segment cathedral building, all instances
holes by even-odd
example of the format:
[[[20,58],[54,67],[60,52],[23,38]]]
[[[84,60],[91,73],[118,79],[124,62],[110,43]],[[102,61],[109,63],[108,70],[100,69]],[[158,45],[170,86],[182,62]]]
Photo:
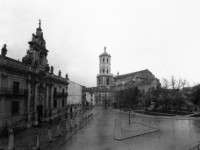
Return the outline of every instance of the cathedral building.
[[[126,74],[118,75],[120,74],[114,75],[111,72],[111,55],[106,52],[106,47],[104,47],[104,51],[99,57],[99,73],[97,76],[97,87],[89,89],[95,92],[96,97],[95,97],[97,105],[98,104],[104,105],[106,106],[110,106],[118,102],[116,102],[118,98],[117,99],[116,94],[118,91],[122,91],[126,89],[133,88],[137,87],[140,91],[140,92],[145,93],[154,88],[154,89],[160,87],[160,83],[159,81],[148,69],[135,72]]]
[[[63,78],[60,70],[57,75],[56,73],[55,75],[53,66],[49,66],[47,57],[49,51],[46,47],[46,41],[44,40],[43,33],[41,26],[41,22],[39,20],[39,25],[37,29],[36,28],[36,33],[32,34],[32,38],[29,43],[28,41],[29,47],[26,54],[22,59],[22,61],[16,60],[7,56],[7,48],[5,44],[1,50],[0,61],[0,130],[5,127],[11,126],[15,127],[20,126],[25,126],[29,127],[33,125],[37,125],[41,122],[50,120],[64,115],[66,108],[67,108],[68,84],[69,79],[67,74]]]

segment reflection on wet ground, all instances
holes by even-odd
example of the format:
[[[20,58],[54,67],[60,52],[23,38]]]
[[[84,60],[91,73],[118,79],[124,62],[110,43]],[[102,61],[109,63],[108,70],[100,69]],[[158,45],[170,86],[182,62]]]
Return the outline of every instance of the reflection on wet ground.
[[[96,112],[99,114],[88,124],[88,126],[78,132],[77,135],[73,136],[71,140],[59,147],[59,150],[188,150],[192,145],[197,143],[198,139],[200,139],[200,120],[185,120],[167,119],[149,118],[138,116],[132,118],[132,120],[155,126],[161,130],[155,133],[152,133],[140,136],[122,141],[117,141],[113,139],[114,119],[119,118],[124,121],[128,121],[128,115],[116,111],[112,111],[111,109],[107,110],[100,108],[96,108]]]

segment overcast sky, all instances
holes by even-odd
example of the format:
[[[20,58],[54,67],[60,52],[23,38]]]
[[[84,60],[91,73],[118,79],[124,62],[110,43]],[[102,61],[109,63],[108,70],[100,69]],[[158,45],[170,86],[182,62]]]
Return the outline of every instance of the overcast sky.
[[[104,0],[0,0],[0,46],[7,42],[8,48],[8,56],[17,59],[21,59],[25,54],[28,47],[27,42],[31,39],[31,35],[35,30],[38,25],[38,19],[42,19],[42,27],[49,52],[48,56],[49,64],[54,66],[56,74],[60,68],[63,74],[68,73],[70,79],[86,86],[96,86],[96,76],[98,72],[99,56],[103,51],[103,47],[107,45],[107,50],[111,55],[112,73],[116,75],[117,71],[121,74],[142,70],[147,68],[161,80],[163,77],[168,78],[172,75],[178,78],[182,78],[186,79],[192,84],[200,82],[200,71],[199,67],[200,57],[200,0]]]

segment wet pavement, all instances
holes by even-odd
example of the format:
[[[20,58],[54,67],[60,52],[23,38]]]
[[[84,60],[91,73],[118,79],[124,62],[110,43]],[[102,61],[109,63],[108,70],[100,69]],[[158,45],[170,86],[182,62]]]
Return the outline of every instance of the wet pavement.
[[[200,120],[169,119],[159,118],[145,117],[139,116],[135,116],[132,120],[153,126],[159,128],[160,130],[159,132],[151,133],[139,136],[129,139],[121,141],[114,140],[113,135],[114,125],[115,119],[120,119],[123,121],[128,121],[128,115],[124,113],[110,109],[106,110],[101,108],[96,108],[97,115],[89,123],[86,127],[81,130],[75,135],[66,143],[56,148],[62,150],[187,150],[199,141],[200,141]]]

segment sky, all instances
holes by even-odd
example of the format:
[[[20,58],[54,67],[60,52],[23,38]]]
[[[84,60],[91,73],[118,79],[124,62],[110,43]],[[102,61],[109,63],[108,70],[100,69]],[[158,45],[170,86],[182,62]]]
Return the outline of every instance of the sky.
[[[199,66],[200,58],[200,1],[198,0],[110,0],[0,0],[0,46],[6,43],[8,50],[8,57],[10,57],[21,60],[29,47],[27,42],[31,40],[31,36],[35,31],[38,26],[38,20],[41,19],[43,32],[47,48],[49,50],[48,57],[49,64],[54,66],[56,75],[61,68],[63,77],[67,72],[70,79],[83,85],[88,86],[96,86],[96,76],[99,69],[99,56],[103,51],[103,47],[107,46],[107,52],[111,54],[111,71],[115,76],[119,71],[119,74],[123,74],[137,71],[145,69],[149,69],[155,76],[161,80],[173,76],[187,80],[192,84],[200,83],[200,71]]]

